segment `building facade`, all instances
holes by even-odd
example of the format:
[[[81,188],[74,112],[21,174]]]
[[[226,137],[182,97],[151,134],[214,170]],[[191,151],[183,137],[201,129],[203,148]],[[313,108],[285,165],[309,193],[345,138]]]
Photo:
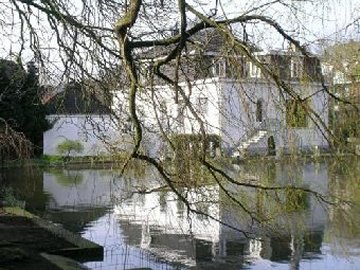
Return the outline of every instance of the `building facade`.
[[[218,136],[222,152],[227,155],[238,156],[245,154],[268,154],[273,155],[277,153],[303,151],[317,151],[328,148],[327,134],[328,118],[328,97],[323,85],[320,63],[316,57],[303,55],[296,50],[261,52],[253,52],[254,59],[249,60],[243,56],[233,55],[224,55],[222,48],[216,46],[210,40],[201,51],[194,49],[185,56],[176,87],[162,81],[151,78],[152,86],[148,86],[149,76],[146,71],[151,69],[152,62],[159,55],[144,60],[143,85],[145,90],[140,93],[137,101],[140,117],[146,133],[151,135],[153,141],[162,140],[164,134],[169,137],[180,134],[187,135],[213,135]],[[170,74],[175,71],[171,66],[163,72]]]

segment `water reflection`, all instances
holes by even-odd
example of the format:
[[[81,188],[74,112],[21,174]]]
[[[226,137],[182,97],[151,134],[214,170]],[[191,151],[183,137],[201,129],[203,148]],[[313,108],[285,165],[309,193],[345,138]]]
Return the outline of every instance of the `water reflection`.
[[[101,171],[87,170],[67,170],[64,169],[60,170],[56,170],[46,171],[43,173],[44,191],[51,195],[51,199],[47,204],[48,209],[78,208],[83,206],[90,207],[92,206],[97,207],[108,207],[111,205],[112,189],[112,174],[105,173]]]
[[[160,186],[159,177],[151,170],[145,167],[140,175],[133,174],[122,177],[114,170],[56,170],[36,171],[32,180],[22,176],[27,181],[15,180],[19,175],[9,171],[1,177],[16,187],[26,185],[27,189],[18,189],[30,208],[43,211],[43,215],[73,231],[82,233],[85,237],[105,246],[104,262],[87,262],[92,269],[126,269],[138,267],[157,269],[334,269],[359,269],[360,262],[359,195],[359,161],[341,163],[329,161],[320,163],[288,164],[284,163],[250,164],[228,169],[234,178],[251,183],[285,185],[290,183],[315,190],[324,194],[332,193],[341,198],[351,200],[353,204],[325,208],[315,197],[305,193],[286,190],[280,193],[269,192],[228,185],[227,189],[249,209],[258,216],[266,218],[267,222],[260,224],[251,219],[249,215],[231,201],[218,185],[210,185],[188,188],[183,187],[180,191],[191,204],[193,208],[212,215],[213,219],[205,215],[196,215],[188,212],[185,204],[177,199],[173,192],[166,190],[145,194],[133,193],[135,190]],[[230,225],[248,233],[251,237],[246,237],[243,233],[236,231],[223,224]]]

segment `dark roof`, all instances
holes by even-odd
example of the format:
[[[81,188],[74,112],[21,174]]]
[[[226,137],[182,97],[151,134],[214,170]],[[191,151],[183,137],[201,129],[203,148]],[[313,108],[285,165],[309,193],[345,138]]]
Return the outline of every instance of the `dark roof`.
[[[206,29],[197,33],[191,37],[190,36],[189,41],[194,45],[192,46],[195,50],[199,50],[206,53],[207,52],[219,52],[224,48],[226,44],[225,43],[224,37],[219,31],[212,29]]]
[[[175,60],[171,61],[160,67],[160,71],[169,78],[173,78],[176,69],[178,68],[177,74],[179,81],[204,79],[207,78],[220,76],[230,78],[241,79],[252,78],[250,73],[251,61],[238,46],[233,46],[232,42],[226,37],[226,34],[217,29],[203,29],[187,39],[186,46],[181,53],[181,60],[178,66]],[[303,56],[301,52],[293,48],[291,50],[271,51],[267,52],[246,41],[242,41],[241,38],[237,38],[237,42],[242,43],[260,61],[267,65],[276,74],[283,80],[298,80],[305,76],[309,79],[318,81],[322,78],[320,64],[318,59],[310,55],[307,57]],[[176,43],[168,46],[154,46],[145,52],[139,54],[139,58],[144,60],[144,68],[140,73],[146,79],[151,70],[151,63],[154,58],[163,57],[176,47]],[[296,59],[303,67],[302,74],[292,75],[291,72],[292,59]],[[167,82],[161,78],[154,77],[154,84],[162,84]],[[268,78],[265,73],[262,78]]]
[[[183,53],[189,53],[197,55],[205,55],[208,53],[212,53],[216,54],[224,51],[228,51],[231,47],[231,45],[227,43],[225,36],[219,30],[211,28],[207,28],[200,31],[191,36],[187,39],[186,46]],[[144,52],[144,51],[139,54],[139,58],[144,59],[152,59],[166,55],[175,48],[177,44],[172,44],[165,46],[155,46]],[[259,51],[259,48],[258,48],[252,44],[248,43],[245,45],[248,46],[250,50],[255,51]],[[236,39],[241,43],[244,42],[239,39]]]
[[[48,114],[108,114],[111,112],[110,108],[101,102],[93,93],[89,93],[80,83],[69,83],[64,89],[64,90],[54,96],[48,101],[46,105]]]

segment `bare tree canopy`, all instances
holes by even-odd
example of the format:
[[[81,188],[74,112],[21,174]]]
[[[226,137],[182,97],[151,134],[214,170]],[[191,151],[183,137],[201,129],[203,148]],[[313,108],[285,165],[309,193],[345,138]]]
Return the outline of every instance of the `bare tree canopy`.
[[[282,46],[284,41],[290,37],[295,37],[305,44],[311,45],[315,42],[331,38],[342,38],[345,34],[349,37],[356,36],[358,21],[357,12],[359,7],[357,1],[350,0],[344,1],[331,0],[323,1],[248,1],[244,4],[236,3],[229,1],[211,1],[204,3],[200,1],[158,1],[135,2],[139,9],[133,11],[133,22],[126,26],[131,26],[128,32],[132,48],[145,48],[157,45],[179,44],[179,36],[175,37],[173,32],[180,31],[187,32],[187,38],[204,28],[227,25],[235,36],[243,36],[253,44],[265,46]],[[4,36],[2,43],[2,54],[28,58],[34,57],[55,74],[47,74],[50,76],[64,74],[73,77],[82,76],[98,76],[105,70],[114,68],[121,57],[115,37],[115,32],[119,25],[119,19],[130,16],[133,2],[125,0],[121,1],[99,1],[95,0],[83,1],[37,1],[11,0],[0,3],[2,12],[0,26]],[[347,15],[345,20],[343,14]],[[31,55],[28,50],[33,51]]]
[[[254,183],[235,178],[209,156],[209,147],[218,145],[216,134],[229,139],[222,146],[228,154],[233,154],[244,142],[241,136],[256,134],[261,137],[260,129],[276,131],[281,129],[281,123],[273,117],[263,121],[262,99],[255,97],[256,87],[261,84],[261,94],[272,102],[270,108],[280,108],[285,115],[281,121],[286,122],[292,128],[312,127],[321,142],[325,145],[336,139],[328,128],[326,103],[329,97],[338,98],[329,91],[322,75],[319,60],[313,52],[319,43],[326,38],[335,38],[347,32],[350,37],[358,30],[359,19],[355,12],[338,28],[324,29],[332,23],[326,12],[333,14],[344,1],[299,1],[285,0],[263,1],[247,1],[243,6],[232,1],[142,0],[80,0],[76,1],[58,0],[11,0],[0,2],[0,28],[6,41],[5,52],[20,59],[33,57],[39,63],[43,81],[51,83],[70,79],[88,83],[119,98],[119,103],[113,104],[114,110],[125,110],[132,126],[133,148],[124,166],[133,158],[142,160],[154,166],[163,178],[166,184],[186,205],[188,210],[215,219],[212,215],[193,207],[179,189],[179,183],[191,182],[195,171],[202,171],[200,179],[215,182],[234,204],[246,211],[256,221],[263,221],[269,218],[253,212],[236,197],[236,189],[244,186],[273,194],[290,191],[310,193],[322,202],[333,203],[331,198],[303,186],[277,186]],[[153,133],[166,143],[176,164],[169,165],[161,158],[159,153],[153,154],[145,150],[147,142]],[[212,118],[207,120],[202,110],[205,105],[218,109],[217,117],[224,122],[232,120],[231,128],[217,132]],[[250,128],[240,136],[231,134],[244,117],[249,118],[256,106],[256,122],[263,122],[255,130]],[[190,143],[184,143],[188,138],[178,128],[180,123],[189,123],[193,136]],[[229,98],[231,91],[236,91],[236,98],[244,108],[236,114],[233,96]],[[314,24],[322,25],[325,35],[314,37],[318,30]],[[211,88],[221,92],[216,99],[209,98]],[[359,11],[360,5],[359,1],[353,1],[352,9]],[[268,146],[274,145],[274,137],[269,135]],[[228,110],[221,109],[219,104],[229,104]],[[184,165],[188,160],[192,160],[186,169]],[[286,130],[286,138],[293,136]],[[315,26],[310,30],[309,22]],[[170,113],[176,109],[177,115]],[[232,147],[225,147],[232,143]]]

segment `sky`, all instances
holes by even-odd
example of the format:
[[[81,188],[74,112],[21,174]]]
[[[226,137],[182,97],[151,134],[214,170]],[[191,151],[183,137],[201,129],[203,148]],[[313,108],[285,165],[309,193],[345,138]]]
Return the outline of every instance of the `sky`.
[[[359,18],[360,14],[360,0],[316,0],[304,1],[300,0],[280,1],[276,1],[277,3],[267,6],[266,5],[275,1],[256,0],[252,1],[243,1],[225,0],[224,5],[226,8],[228,16],[236,16],[244,10],[251,10],[255,2],[257,6],[265,5],[261,12],[262,14],[274,19],[282,25],[293,36],[298,38],[302,43],[313,44],[322,41],[327,41],[342,42],[351,39],[360,40],[360,21],[353,26],[347,27]],[[282,45],[269,37],[270,42],[269,46],[280,46]]]
[[[343,41],[351,39],[360,40],[360,22],[353,24],[360,17],[360,0],[249,0],[188,0],[196,4],[197,10],[202,11],[210,16],[214,9],[217,8],[217,16],[235,17],[252,11],[254,7],[262,7],[256,10],[256,13],[267,16],[275,20],[292,36],[299,39],[302,44],[315,47],[319,44]],[[0,57],[6,57],[11,53],[16,54],[20,47],[20,41],[18,33],[19,27],[18,20],[14,19],[14,25],[7,25],[3,22],[12,22],[7,16],[12,16],[11,12],[6,13],[2,10],[0,17],[0,33],[3,37],[0,41]],[[257,44],[261,44],[262,49],[280,49],[288,46],[280,36],[275,34],[270,28],[260,24],[255,24],[254,28],[248,27],[247,31]],[[45,39],[41,41],[42,48],[54,48],[49,56],[55,64],[59,59],[53,32],[46,30],[46,24],[41,22],[41,36]],[[33,57],[33,53],[25,50],[23,62],[29,61]],[[176,3],[176,0],[164,0],[164,2],[169,1]],[[25,32],[25,39],[28,39],[28,32]],[[160,23],[155,17],[154,24]],[[167,24],[175,25],[174,20]],[[160,0],[143,0],[152,2]],[[350,27],[346,27],[351,24],[353,25]]]

